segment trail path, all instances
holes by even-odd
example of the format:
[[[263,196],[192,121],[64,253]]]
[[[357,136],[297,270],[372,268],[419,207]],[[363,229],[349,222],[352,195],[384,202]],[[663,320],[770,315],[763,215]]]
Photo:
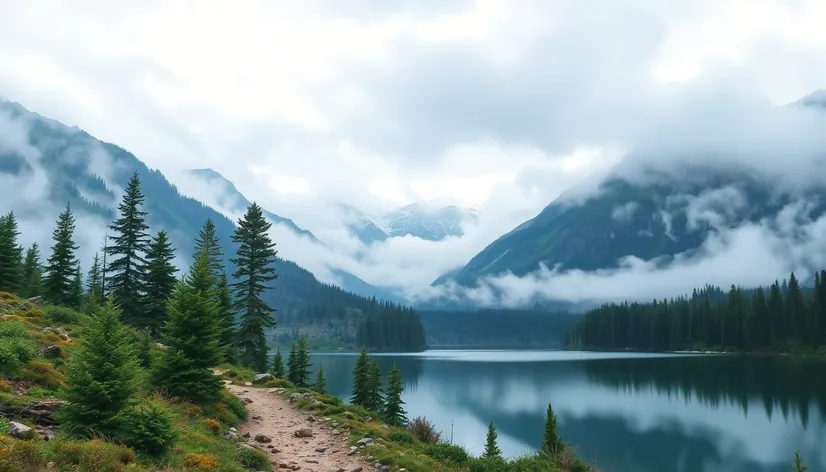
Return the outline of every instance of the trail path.
[[[308,421],[309,413],[300,411],[292,406],[287,399],[273,393],[273,389],[238,386],[229,384],[226,388],[242,399],[250,399],[253,403],[247,403],[249,418],[247,422],[238,427],[239,436],[249,432],[248,443],[255,444],[256,435],[262,434],[272,439],[270,443],[258,443],[271,457],[271,461],[277,470],[298,470],[312,472],[356,472],[372,470],[364,459],[358,455],[348,456],[349,447],[345,436],[334,436],[331,432],[331,428],[321,420],[313,422]],[[313,436],[308,438],[295,438],[294,431],[305,428],[312,429]]]

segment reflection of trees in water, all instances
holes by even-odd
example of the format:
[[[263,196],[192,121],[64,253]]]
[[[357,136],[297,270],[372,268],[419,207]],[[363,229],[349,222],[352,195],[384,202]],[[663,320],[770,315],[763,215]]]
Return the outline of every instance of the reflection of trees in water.
[[[778,410],[786,420],[791,413],[797,415],[805,429],[810,421],[810,407],[814,404],[819,409],[821,417],[826,417],[826,362],[818,359],[777,357],[724,356],[638,359],[633,361],[618,359],[597,360],[584,363],[588,378],[600,384],[614,387],[618,390],[631,392],[652,391],[668,396],[680,394],[686,399],[696,401],[710,408],[719,408],[721,404],[737,406],[746,416],[749,411],[749,400],[759,398],[769,419]]]
[[[327,388],[331,394],[347,399],[352,391],[353,381],[353,371],[359,355],[337,355],[313,354],[311,359],[313,372],[312,377],[313,379],[319,363],[324,366],[324,370],[327,381]],[[372,356],[380,365],[383,375],[387,375],[395,362],[402,374],[405,391],[412,392],[416,390],[423,371],[421,358],[416,356]]]

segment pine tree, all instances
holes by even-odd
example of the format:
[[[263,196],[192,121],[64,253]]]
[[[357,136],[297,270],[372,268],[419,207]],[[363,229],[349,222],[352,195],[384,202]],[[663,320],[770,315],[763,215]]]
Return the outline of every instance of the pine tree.
[[[95,253],[92,266],[87,274],[86,301],[88,307],[96,307],[100,305],[102,294],[102,274],[99,256],[99,254]],[[90,309],[94,312],[94,308]]]
[[[363,406],[370,411],[381,412],[384,408],[385,403],[383,393],[381,369],[376,361],[372,360],[369,366],[367,378],[367,385],[368,399],[367,404]]]
[[[274,376],[281,379],[285,378],[285,369],[283,360],[279,345],[276,349],[276,352],[273,363],[272,374]]]
[[[223,252],[215,230],[215,226],[212,220],[208,218],[196,238],[195,249],[195,255],[201,252],[205,252],[208,259],[210,268],[217,278],[224,270],[222,259],[223,257]]]
[[[403,408],[404,401],[402,399],[402,395],[404,388],[401,373],[395,364],[389,373],[388,380],[387,394],[384,407],[384,418],[386,423],[391,426],[404,426],[407,422],[406,412]]]
[[[41,286],[42,272],[39,249],[37,243],[33,243],[26,253],[23,269],[21,296],[27,298],[40,296],[42,290]]]
[[[557,419],[550,403],[548,405],[546,414],[543,438],[541,448],[541,452],[551,457],[555,457],[563,451],[563,443],[557,432]]]
[[[17,238],[20,234],[18,230],[16,218],[13,212],[7,213],[7,215],[0,217],[0,291],[5,292],[17,292],[26,281],[22,278],[23,273],[22,260],[22,247],[18,245]]]
[[[498,445],[497,440],[498,436],[493,422],[490,420],[486,440],[485,449],[482,457],[486,459],[497,460],[502,460],[501,451]]]
[[[137,372],[137,360],[132,347],[132,339],[127,328],[120,323],[118,309],[110,299],[101,311],[89,320],[85,327],[80,349],[72,357],[68,371],[68,386],[65,391],[67,403],[57,414],[62,426],[61,430],[75,435],[86,436],[93,434],[100,434],[111,437],[120,431],[122,424],[121,412],[129,405],[131,399],[138,389]]]
[[[106,247],[106,253],[112,257],[106,270],[109,274],[109,288],[122,310],[124,321],[134,326],[147,326],[144,303],[146,262],[145,257],[149,243],[148,227],[145,221],[146,212],[140,210],[146,197],[140,191],[140,181],[136,171],[128,182],[122,201],[118,207],[120,216],[108,227],[114,232],[114,236],[108,236],[112,244]]]
[[[73,308],[79,309],[82,307],[84,298],[83,281],[81,266],[79,262],[77,262],[74,276],[71,285],[68,305]]]
[[[75,228],[75,220],[70,207],[67,203],[66,209],[58,216],[56,227],[53,233],[54,246],[52,248],[52,253],[48,259],[45,269],[46,275],[43,281],[44,298],[51,303],[58,305],[70,305],[72,294],[72,281],[75,275],[77,262],[74,252],[78,249],[73,240],[73,235]]]
[[[153,336],[157,335],[166,318],[167,308],[167,303],[175,289],[177,281],[175,274],[178,270],[172,263],[175,257],[173,249],[165,231],[161,230],[153,238],[149,246],[146,256],[146,286],[147,296],[145,306],[146,315],[143,319],[145,324],[137,327],[148,330]]]
[[[324,372],[322,364],[320,365],[317,374],[315,381],[312,387],[313,390],[317,392],[322,394],[326,394],[326,380],[324,376]]]
[[[223,360],[224,353],[220,341],[220,328],[217,317],[217,305],[210,295],[201,288],[212,275],[205,253],[201,253],[182,282],[178,283],[175,291],[168,304],[167,311],[167,319],[162,329],[162,340],[168,346],[157,363],[152,375],[152,384],[165,390],[168,394],[198,402],[212,401],[218,397],[222,388],[221,380],[210,370]]]
[[[239,222],[232,239],[239,244],[236,254],[236,258],[232,260],[237,269],[233,277],[238,281],[232,284],[235,293],[234,308],[241,314],[241,325],[237,335],[238,356],[242,363],[260,372],[266,371],[267,366],[267,343],[263,329],[275,327],[274,309],[268,306],[260,297],[265,290],[273,288],[266,283],[277,279],[273,265],[276,257],[275,244],[271,240],[268,233],[271,225],[264,217],[261,208],[253,202]]]
[[[299,387],[308,387],[309,385],[310,368],[312,365],[310,362],[310,354],[307,342],[305,336],[302,335],[297,343],[296,348],[297,359],[296,362],[296,380],[295,385]]]
[[[235,363],[237,359],[235,348],[236,333],[235,320],[235,315],[233,311],[231,295],[227,278],[226,273],[222,271],[218,281],[217,292],[218,312],[218,316],[221,333],[221,343],[225,348],[225,360],[230,363]]]
[[[297,386],[298,384],[298,361],[297,346],[295,342],[293,342],[290,349],[289,356],[287,362],[287,377],[290,382]]]
[[[354,405],[366,406],[370,400],[369,401],[368,382],[368,378],[370,367],[370,360],[366,349],[362,348],[354,370],[354,378],[352,395],[350,401]]]

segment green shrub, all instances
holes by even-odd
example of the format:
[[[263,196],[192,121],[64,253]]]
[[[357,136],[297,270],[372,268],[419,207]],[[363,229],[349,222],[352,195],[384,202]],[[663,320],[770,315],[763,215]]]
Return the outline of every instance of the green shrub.
[[[271,465],[268,457],[262,452],[258,450],[246,448],[242,448],[237,451],[238,456],[238,460],[245,468],[258,471],[264,470],[271,471]]]
[[[241,421],[246,421],[248,414],[248,410],[245,404],[237,397],[228,391],[227,390],[223,390],[221,402],[227,406],[232,413]]]
[[[533,455],[531,456],[527,456],[521,457],[510,462],[510,466],[511,470],[523,472],[548,472],[560,470],[545,458],[538,455]]]
[[[259,385],[260,387],[267,388],[289,388],[291,389],[296,387],[289,380],[276,378],[276,379],[267,380]]]
[[[73,465],[77,466],[76,470],[84,472],[122,472],[125,465],[133,463],[136,459],[135,453],[132,449],[99,440],[90,441],[61,441],[55,448],[56,462],[66,465]]]
[[[20,373],[21,378],[34,382],[44,388],[52,390],[58,389],[66,385],[64,375],[58,371],[48,362],[41,360],[30,360]]]
[[[411,432],[395,429],[388,434],[388,440],[401,444],[412,444],[416,442],[416,439]]]
[[[438,443],[432,444],[425,446],[423,453],[437,460],[458,465],[464,465],[470,458],[470,457],[466,450],[460,446],[442,442]]]
[[[16,377],[25,363],[34,357],[35,351],[33,344],[24,339],[9,337],[4,337],[0,332],[0,375],[7,377]]]
[[[26,327],[22,322],[15,320],[0,322],[0,339],[5,338],[11,338],[26,339],[28,331]]]
[[[67,324],[77,324],[81,321],[82,314],[70,308],[59,306],[50,305],[45,307],[46,319],[54,323]]]
[[[470,472],[509,472],[516,469],[511,468],[507,462],[501,459],[472,458],[467,461],[466,466]]]
[[[124,419],[122,432],[119,436],[128,446],[151,455],[159,456],[164,454],[173,444],[178,437],[173,429],[171,416],[164,404],[156,400],[144,399],[139,403],[129,408],[122,413]]]
[[[424,417],[418,417],[408,421],[408,430],[421,441],[425,443],[439,443],[442,434],[435,429],[435,425]]]

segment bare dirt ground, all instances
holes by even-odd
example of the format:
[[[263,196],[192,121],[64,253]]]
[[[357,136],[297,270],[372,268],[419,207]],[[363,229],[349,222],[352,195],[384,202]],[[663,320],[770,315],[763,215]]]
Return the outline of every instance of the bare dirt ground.
[[[348,456],[349,447],[346,437],[332,435],[330,427],[320,420],[314,422],[308,421],[309,414],[296,409],[285,399],[273,393],[272,389],[226,385],[228,389],[243,400],[248,399],[253,401],[247,404],[250,419],[238,428],[239,436],[249,432],[248,444],[257,444],[271,456],[271,461],[276,469],[287,470],[291,469],[312,472],[355,472],[372,470],[364,459],[358,455]],[[297,438],[294,431],[305,428],[312,430],[313,437]],[[273,442],[264,443],[256,442],[255,437],[260,434],[269,437]]]

